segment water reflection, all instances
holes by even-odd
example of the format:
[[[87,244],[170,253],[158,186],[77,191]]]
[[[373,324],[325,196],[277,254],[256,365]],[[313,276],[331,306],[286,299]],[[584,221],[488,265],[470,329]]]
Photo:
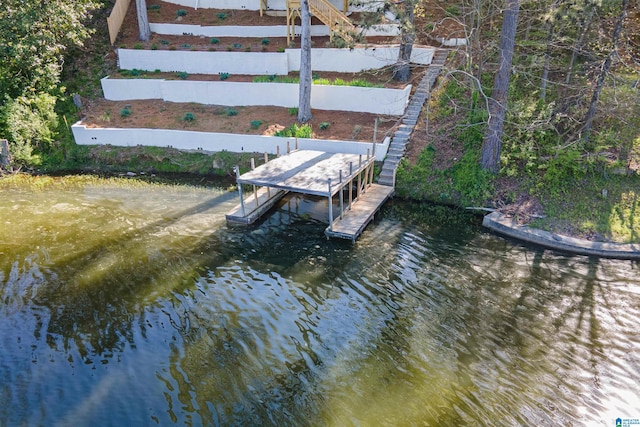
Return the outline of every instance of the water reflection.
[[[572,257],[521,246],[481,231],[475,220],[444,210],[400,203],[391,204],[355,244],[323,239],[323,201],[289,198],[269,218],[249,229],[227,228],[223,215],[236,200],[223,190],[158,188],[125,190],[107,187],[40,193],[14,191],[0,202],[0,260],[0,400],[0,425],[180,424],[197,425],[579,425],[606,424],[618,417],[638,417],[640,369],[635,354],[640,347],[637,335],[640,288],[637,263]]]

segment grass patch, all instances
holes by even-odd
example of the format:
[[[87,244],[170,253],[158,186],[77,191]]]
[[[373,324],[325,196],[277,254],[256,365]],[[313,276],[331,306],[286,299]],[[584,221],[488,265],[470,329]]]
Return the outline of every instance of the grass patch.
[[[575,234],[583,237],[607,240],[623,243],[640,243],[640,176],[615,176],[605,177],[601,175],[591,174],[579,179],[573,180],[570,184],[571,191],[560,193],[545,192],[540,195],[547,217],[533,220],[530,226],[561,234]]]

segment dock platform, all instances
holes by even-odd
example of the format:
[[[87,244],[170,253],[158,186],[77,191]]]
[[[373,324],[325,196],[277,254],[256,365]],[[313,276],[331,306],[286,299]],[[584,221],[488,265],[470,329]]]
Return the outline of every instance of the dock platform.
[[[393,187],[377,184],[372,184],[365,193],[359,196],[357,202],[352,205],[350,210],[345,213],[342,218],[338,217],[333,222],[325,231],[325,235],[329,237],[347,239],[354,241],[364,230],[367,225],[372,221],[375,214],[389,198],[393,195],[394,189]]]
[[[328,210],[329,226],[325,232],[326,237],[337,237],[354,241],[362,232],[385,201],[393,194],[394,187],[373,184],[373,167],[375,159],[375,144],[370,151],[365,157],[361,154],[334,153],[312,150],[296,150],[276,159],[268,160],[265,156],[265,163],[257,167],[253,161],[251,171],[240,175],[236,167],[236,179],[241,202],[236,208],[227,215],[227,222],[247,225],[256,221],[289,191],[328,198]],[[252,185],[253,193],[245,197],[242,191]],[[338,214],[334,215],[334,198],[338,199]]]

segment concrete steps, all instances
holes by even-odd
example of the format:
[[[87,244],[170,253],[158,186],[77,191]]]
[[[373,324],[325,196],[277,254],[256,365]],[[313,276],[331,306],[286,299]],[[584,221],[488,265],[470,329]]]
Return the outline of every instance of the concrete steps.
[[[449,50],[437,49],[431,63],[417,87],[406,109],[400,125],[395,131],[380,174],[378,180],[379,184],[390,186],[395,186],[395,178],[397,166],[404,156],[406,148],[423,107],[430,95],[430,91],[442,68],[449,54]]]

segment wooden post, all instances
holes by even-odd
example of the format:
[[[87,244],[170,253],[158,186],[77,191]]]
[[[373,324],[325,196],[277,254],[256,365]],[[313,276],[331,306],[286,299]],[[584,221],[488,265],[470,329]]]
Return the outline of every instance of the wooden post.
[[[332,203],[331,184],[331,180],[329,177],[328,182],[328,196],[329,224],[329,230],[333,230],[332,226],[333,224],[333,212]]]
[[[243,217],[245,217],[246,213],[245,214],[245,209],[243,196],[242,187],[241,183],[239,181],[240,175],[239,170],[239,166],[236,165],[235,168],[237,184],[240,198],[241,212]]]
[[[258,208],[259,204],[256,185],[253,185],[253,190],[255,203],[256,209]],[[254,170],[255,168],[255,159],[253,158],[251,158],[251,170]]]
[[[351,208],[353,200],[353,176],[352,178],[353,170],[353,164],[351,161],[349,167],[350,168],[349,173],[350,180],[349,181],[349,200],[348,209],[351,210]]]
[[[278,144],[276,151],[276,156],[279,157],[280,157],[280,147]]]
[[[373,149],[373,155],[371,160],[370,169],[370,179],[369,181],[370,185],[373,184],[374,177],[374,173],[375,155],[375,144],[374,142]]]
[[[8,143],[9,142],[5,139],[1,139],[0,142],[0,167],[7,167],[9,166],[11,162],[11,158]]]
[[[362,165],[362,156],[360,153],[359,157],[358,174],[358,187],[357,185],[358,191],[358,195],[356,196],[360,197],[360,193],[362,192],[362,188],[361,187],[362,183],[361,181],[362,173],[360,169]]]
[[[268,155],[266,151],[264,153],[264,160],[265,164],[268,163]],[[270,187],[267,187],[267,199],[269,199],[271,198],[270,191]]]
[[[374,123],[373,141],[375,145],[375,142],[377,142],[378,123],[378,122],[378,117],[376,117]]]
[[[341,221],[343,219],[344,205],[343,187],[342,184],[343,179],[342,174],[342,170],[339,171],[340,188],[339,195],[340,213],[340,217]]]

